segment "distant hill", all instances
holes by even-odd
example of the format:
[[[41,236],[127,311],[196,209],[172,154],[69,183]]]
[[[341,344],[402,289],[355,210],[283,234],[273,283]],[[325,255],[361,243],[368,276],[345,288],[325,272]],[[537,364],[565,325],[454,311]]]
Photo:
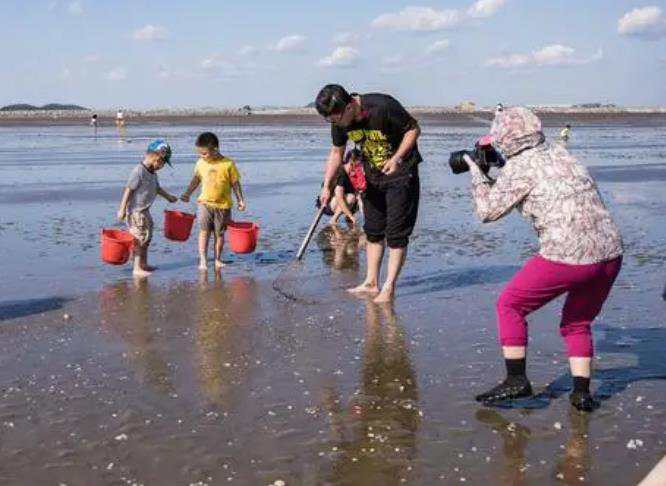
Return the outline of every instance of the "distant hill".
[[[18,104],[7,105],[0,108],[0,111],[35,111],[39,110],[52,111],[78,111],[87,110],[87,108],[78,105],[70,104],[64,104],[52,103],[41,106],[41,107],[29,104],[20,103]]]

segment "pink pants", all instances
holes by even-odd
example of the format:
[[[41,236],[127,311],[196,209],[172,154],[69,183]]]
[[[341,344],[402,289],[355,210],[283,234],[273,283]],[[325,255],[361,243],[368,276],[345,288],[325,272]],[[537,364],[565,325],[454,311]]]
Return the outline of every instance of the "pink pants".
[[[527,346],[527,325],[526,316],[564,293],[568,293],[562,312],[560,332],[565,341],[569,357],[593,357],[593,345],[590,326],[592,322],[599,313],[621,268],[622,257],[600,263],[584,265],[573,265],[555,262],[536,255],[526,262],[522,269],[515,275],[502,292],[497,302],[498,325],[501,346]]]

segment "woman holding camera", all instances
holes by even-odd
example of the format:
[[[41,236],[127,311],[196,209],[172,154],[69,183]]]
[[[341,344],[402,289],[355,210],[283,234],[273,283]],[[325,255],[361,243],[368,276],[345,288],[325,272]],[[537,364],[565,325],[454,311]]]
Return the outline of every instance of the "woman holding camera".
[[[515,208],[532,221],[540,242],[539,254],[529,259],[503,290],[497,302],[499,337],[507,367],[507,378],[499,385],[476,397],[477,401],[489,404],[503,400],[531,396],[532,390],[526,375],[527,316],[562,294],[566,294],[559,331],[566,344],[573,380],[573,391],[569,400],[578,410],[591,411],[598,406],[589,391],[593,346],[590,326],[600,311],[621,268],[623,248],[620,233],[601,199],[594,181],[586,169],[573,158],[561,144],[546,144],[539,117],[524,107],[513,107],[497,112],[490,131],[493,143],[507,161],[496,181],[490,179],[469,155],[464,155],[472,176],[472,193],[477,213],[484,223],[498,220]]]

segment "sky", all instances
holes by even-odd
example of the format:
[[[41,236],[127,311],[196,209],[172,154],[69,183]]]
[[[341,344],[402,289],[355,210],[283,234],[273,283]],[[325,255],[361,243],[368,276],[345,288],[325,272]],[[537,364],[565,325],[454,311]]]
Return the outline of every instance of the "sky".
[[[625,106],[666,106],[666,2],[651,0],[548,0],[439,0],[339,0],[324,2],[300,0],[0,0],[0,55],[4,66],[0,73],[0,104],[66,102],[102,109],[120,107],[140,109],[178,107],[302,106],[312,101],[323,84],[340,83],[352,91],[390,93],[407,105],[450,106],[468,100],[487,107],[496,103],[561,105],[590,102],[613,103]]]

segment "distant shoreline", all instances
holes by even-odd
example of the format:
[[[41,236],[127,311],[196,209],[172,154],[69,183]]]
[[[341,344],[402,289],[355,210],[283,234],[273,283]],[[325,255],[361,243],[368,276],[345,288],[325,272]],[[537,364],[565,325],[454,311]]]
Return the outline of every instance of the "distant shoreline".
[[[268,125],[289,124],[302,125],[325,124],[324,120],[312,108],[287,108],[283,109],[264,109],[253,111],[249,114],[229,109],[135,110],[124,110],[126,126],[149,124],[204,124],[241,125],[264,124]],[[568,123],[602,123],[661,124],[666,123],[666,108],[641,109],[599,108],[535,107],[535,111],[540,115],[546,127]],[[35,110],[33,111],[10,111],[0,112],[0,126],[61,125],[89,125],[92,113],[98,113],[100,127],[114,126],[116,113],[108,110],[92,111],[60,110],[50,111]],[[410,107],[407,109],[421,121],[428,124],[479,126],[489,123],[493,116],[492,110],[463,111],[444,107]]]

